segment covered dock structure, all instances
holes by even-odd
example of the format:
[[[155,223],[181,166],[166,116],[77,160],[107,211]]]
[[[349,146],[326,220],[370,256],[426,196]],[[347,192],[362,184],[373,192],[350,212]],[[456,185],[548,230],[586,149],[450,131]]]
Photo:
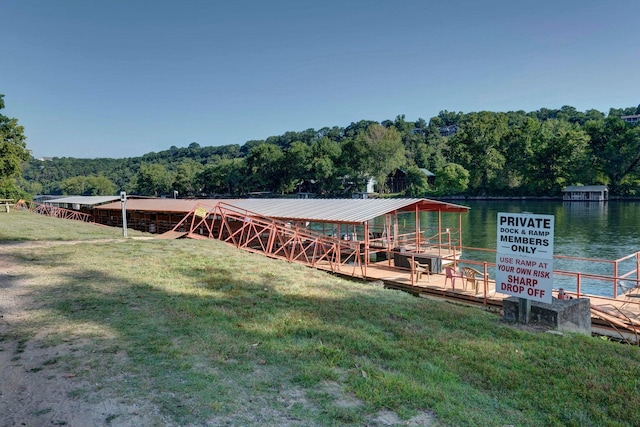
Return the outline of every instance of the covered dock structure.
[[[66,219],[77,220],[87,222],[93,222],[93,212],[96,206],[119,200],[119,196],[62,196],[60,197],[44,197],[41,202],[30,202],[23,200],[18,201],[19,208],[29,210],[42,215]]]
[[[605,185],[588,185],[584,186],[568,186],[563,189],[563,201],[601,202],[609,200],[609,188]]]
[[[441,297],[475,305],[483,305],[489,309],[501,310],[505,295],[497,291],[492,275],[495,265],[493,261],[482,261],[468,255],[474,251],[496,252],[490,249],[463,247],[462,219],[468,207],[428,199],[128,199],[124,206],[129,226],[138,230],[155,233],[161,238],[188,237],[198,239],[218,239],[241,249],[343,275],[380,283],[389,288],[402,290],[418,296]],[[608,334],[623,336],[629,342],[640,343],[640,281],[640,251],[616,260],[596,260],[554,255],[554,258],[609,265],[613,271],[609,274],[589,274],[579,271],[554,271],[555,279],[565,279],[565,294],[572,298],[588,297],[591,301],[592,325]],[[115,227],[122,226],[122,200],[88,207],[88,221]],[[612,287],[611,297],[584,294],[582,287],[591,282],[602,283]],[[49,214],[41,210],[43,205],[29,203],[35,213]],[[415,269],[415,261],[428,265],[428,272]],[[78,219],[71,216],[54,215],[61,218]],[[19,202],[16,207],[29,208]],[[473,275],[465,274],[468,269]]]
[[[165,199],[129,200],[126,205],[127,221],[133,228],[160,233],[159,238],[189,237],[199,239],[218,239],[241,249],[310,266],[337,274],[381,282],[387,288],[402,290],[418,296],[442,297],[498,310],[502,309],[502,300],[507,296],[497,291],[495,281],[491,279],[490,269],[495,267],[494,263],[464,259],[461,252],[472,250],[463,246],[462,217],[469,210],[465,206],[433,200],[419,199],[232,199],[194,200]],[[639,288],[637,278],[640,253],[613,262],[615,273],[610,277],[555,271],[556,275],[576,278],[576,291],[566,293],[573,298],[590,297],[594,327],[603,333],[619,334],[631,342],[639,343],[640,322],[636,318],[640,305],[632,297]],[[580,284],[588,280],[611,281],[614,285],[613,298],[584,295]],[[97,222],[117,221],[106,225],[117,225],[121,204],[113,203],[96,207],[95,218]],[[620,279],[636,282],[634,290],[618,295],[615,284]],[[458,227],[444,227],[442,215],[456,215]],[[421,222],[424,212],[434,213],[433,224]],[[623,270],[623,263],[635,261],[628,272]],[[427,266],[426,272],[416,266]]]
[[[432,272],[440,273],[442,264],[459,256],[462,248],[462,215],[468,211],[468,207],[440,201],[420,198],[398,199],[156,199],[136,199],[126,201],[127,223],[131,228],[161,234],[168,238],[182,237],[219,239],[243,249],[260,252],[268,256],[299,262],[315,267],[324,267],[335,272],[351,269],[353,275],[365,277],[367,266],[380,261],[393,262],[397,267],[411,269],[412,261],[417,260],[428,264]],[[122,226],[121,202],[96,206],[94,216],[96,222],[112,226]],[[456,214],[458,227],[442,227],[443,214]],[[422,224],[421,215],[424,211],[437,214],[433,224]]]

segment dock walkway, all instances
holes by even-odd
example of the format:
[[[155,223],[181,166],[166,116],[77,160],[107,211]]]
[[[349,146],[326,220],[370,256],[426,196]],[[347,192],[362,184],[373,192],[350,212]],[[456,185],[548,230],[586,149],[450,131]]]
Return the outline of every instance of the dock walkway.
[[[457,277],[453,280],[447,278],[445,274],[435,273],[424,275],[418,282],[410,270],[394,267],[393,262],[385,261],[370,263],[365,268],[355,267],[351,270],[332,272],[347,277],[359,277],[367,281],[381,281],[386,288],[400,290],[421,297],[441,298],[450,301],[484,307],[489,310],[501,313],[503,300],[511,296],[495,291],[495,281],[490,278],[480,281],[477,291],[470,286],[463,277]],[[636,289],[615,298],[611,298],[593,295],[581,294],[579,298],[589,298],[591,305],[592,329],[594,333],[605,335],[617,339],[621,339],[636,344],[640,344],[640,289]],[[322,270],[331,271],[329,264],[318,263],[314,267]],[[577,293],[564,291],[571,298],[578,298]],[[362,270],[364,274],[357,274],[358,270]],[[557,297],[557,291],[554,291],[553,297]]]

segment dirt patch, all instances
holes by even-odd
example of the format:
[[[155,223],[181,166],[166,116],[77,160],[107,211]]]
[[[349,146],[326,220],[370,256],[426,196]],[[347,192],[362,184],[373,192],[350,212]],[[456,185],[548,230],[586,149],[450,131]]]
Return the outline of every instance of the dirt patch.
[[[29,280],[24,275],[24,268],[9,255],[16,248],[52,246],[53,242],[20,242],[0,245],[0,427],[52,425],[83,426],[99,426],[116,425],[120,426],[171,425],[170,421],[163,418],[155,407],[147,402],[123,402],[100,391],[100,386],[78,378],[76,373],[65,369],[64,361],[71,357],[82,359],[83,341],[71,338],[61,345],[51,346],[44,339],[45,331],[30,337],[16,333],[15,326],[28,317],[31,311],[37,308],[25,286]],[[69,244],[70,242],[55,242],[59,244]]]
[[[61,339],[51,340],[51,330],[45,325],[34,330],[30,323],[43,306],[36,299],[34,289],[43,285],[42,277],[36,277],[27,263],[13,256],[16,251],[87,242],[30,242],[0,244],[0,427],[57,425],[74,426],[169,426],[177,425],[173,418],[154,404],[150,397],[128,398],[121,397],[111,387],[118,377],[102,379],[91,374],[91,362],[99,359],[101,355],[91,353],[98,347],[84,336],[66,336]],[[275,411],[271,404],[249,403],[244,411],[212,417],[197,425],[261,425],[300,426],[304,422],[295,416],[296,408],[313,412],[319,409],[307,399],[305,390],[292,388],[281,391],[276,398],[283,410]],[[400,418],[395,412],[385,410],[369,415],[365,421],[367,426],[438,426],[435,415],[423,411],[407,421]],[[347,414],[363,405],[361,401],[344,391],[338,383],[326,383],[321,391],[331,396],[337,412]],[[128,357],[124,353],[115,355],[117,364]]]
[[[25,345],[20,342],[4,341],[0,348],[0,364],[2,371],[0,387],[0,426],[19,426],[54,425],[87,426],[117,425],[121,426],[160,425],[169,425],[153,407],[145,403],[130,404],[102,395],[98,392],[92,394],[90,401],[86,401],[88,393],[99,388],[99,384],[93,384],[76,379],[74,373],[62,371],[56,366],[58,359],[72,348],[42,348],[37,341],[31,341]]]

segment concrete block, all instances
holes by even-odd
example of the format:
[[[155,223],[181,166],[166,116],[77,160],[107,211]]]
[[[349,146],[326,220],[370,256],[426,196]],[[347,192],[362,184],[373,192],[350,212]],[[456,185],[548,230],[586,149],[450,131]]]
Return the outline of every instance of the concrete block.
[[[551,304],[544,303],[535,301],[531,301],[531,319],[529,324],[536,325],[548,326],[561,331],[580,333],[590,335],[591,333],[591,324],[590,301],[588,298],[584,298],[564,300],[559,300],[554,297]],[[519,318],[519,298],[515,297],[509,297],[503,301],[503,320],[512,323],[517,322]]]

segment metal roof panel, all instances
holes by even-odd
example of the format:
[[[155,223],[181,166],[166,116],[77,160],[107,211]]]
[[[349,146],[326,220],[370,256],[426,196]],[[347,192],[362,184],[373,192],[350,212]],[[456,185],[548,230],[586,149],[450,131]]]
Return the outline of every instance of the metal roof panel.
[[[197,206],[208,207],[212,208],[220,203],[268,217],[297,221],[344,223],[362,223],[380,216],[397,211],[409,212],[414,210],[427,211],[466,212],[469,208],[462,206],[428,199],[410,198],[400,199],[196,199],[135,199],[127,200],[126,208],[130,211],[181,212],[187,213]],[[97,209],[112,210],[121,209],[121,202],[97,206]]]
[[[605,191],[609,188],[605,185],[586,185],[584,186],[570,186],[564,187],[566,188],[561,191],[566,192],[596,192]]]
[[[48,204],[74,204],[87,205],[91,206],[99,204],[108,203],[120,199],[120,196],[69,196],[53,199],[44,200],[43,203]]]

